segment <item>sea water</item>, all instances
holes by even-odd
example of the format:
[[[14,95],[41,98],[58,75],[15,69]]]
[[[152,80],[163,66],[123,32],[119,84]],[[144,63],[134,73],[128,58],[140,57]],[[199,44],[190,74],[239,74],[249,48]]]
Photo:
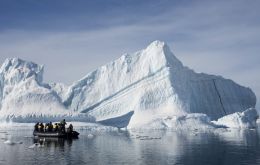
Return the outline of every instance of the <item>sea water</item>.
[[[0,165],[31,165],[37,164],[41,165],[62,164],[74,164],[72,165],[89,164],[111,165],[120,164],[147,164],[151,165],[164,164],[210,165],[233,164],[260,164],[260,129],[242,130],[219,129],[214,131],[202,132],[197,130],[187,131],[165,131],[160,130],[148,131],[142,131],[112,130],[108,131],[104,130],[95,130],[81,129],[77,130],[80,134],[79,138],[73,140],[53,138],[34,138],[32,135],[32,129],[9,129],[0,130]]]

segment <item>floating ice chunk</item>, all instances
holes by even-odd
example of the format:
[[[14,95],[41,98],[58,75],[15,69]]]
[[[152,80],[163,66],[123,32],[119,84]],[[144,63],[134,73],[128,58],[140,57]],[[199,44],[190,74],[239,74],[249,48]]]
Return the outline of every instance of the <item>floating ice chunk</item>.
[[[35,143],[27,148],[32,149],[38,146],[39,145],[41,145],[39,143]]]
[[[21,141],[16,142],[9,140],[7,140],[3,143],[11,145],[19,144],[23,144],[23,142]]]
[[[32,149],[33,149],[37,147],[37,148],[41,148],[45,146],[43,145],[45,144],[35,143],[27,148]]]
[[[4,142],[4,144],[13,145],[17,144],[16,143],[10,140],[8,140]]]
[[[255,108],[250,108],[242,112],[238,112],[225,116],[221,118],[216,121],[212,121],[216,124],[221,125],[232,128],[255,128],[256,126],[256,121],[258,117],[258,116],[257,112]]]
[[[87,137],[91,139],[92,138],[95,136],[92,134],[88,134],[88,136]]]
[[[27,148],[31,149],[35,148],[36,145],[34,144],[30,146]]]

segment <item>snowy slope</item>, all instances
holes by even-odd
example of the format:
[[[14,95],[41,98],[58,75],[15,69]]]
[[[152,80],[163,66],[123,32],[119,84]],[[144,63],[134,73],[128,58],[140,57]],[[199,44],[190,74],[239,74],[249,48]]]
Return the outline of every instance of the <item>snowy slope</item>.
[[[255,94],[248,88],[243,87],[230,80],[217,76],[197,73],[182,64],[173,54],[169,48],[164,42],[154,41],[145,49],[132,54],[126,54],[116,60],[105,65],[86,75],[85,77],[69,86],[58,83],[47,84],[43,82],[43,67],[31,62],[27,62],[16,58],[6,60],[0,70],[0,119],[4,120],[9,119],[21,122],[32,121],[42,118],[46,120],[58,119],[65,117],[72,120],[89,121],[97,121],[103,124],[121,127],[126,127],[133,128],[148,125],[152,125],[153,121],[163,121],[169,117],[179,119],[174,121],[190,121],[199,121],[216,120],[224,116],[237,112],[242,112],[249,108],[255,107],[256,101]],[[186,116],[184,120],[182,116]]]

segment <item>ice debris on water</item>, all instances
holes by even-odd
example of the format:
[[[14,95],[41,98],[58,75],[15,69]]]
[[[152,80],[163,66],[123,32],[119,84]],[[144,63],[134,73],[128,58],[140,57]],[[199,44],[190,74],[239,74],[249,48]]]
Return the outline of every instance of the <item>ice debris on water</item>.
[[[12,145],[19,144],[23,144],[23,142],[21,141],[16,142],[9,140],[7,140],[3,143],[5,144]]]
[[[92,134],[88,134],[87,137],[91,139],[92,138],[95,136]]]
[[[9,140],[8,140],[3,143],[5,144],[12,145],[16,144],[16,143]]]
[[[44,144],[36,143],[35,143],[27,148],[31,149],[38,148],[43,148],[44,146]]]
[[[21,141],[16,142],[9,140],[7,140],[3,143],[5,144],[12,145],[19,144],[23,144],[23,142]]]

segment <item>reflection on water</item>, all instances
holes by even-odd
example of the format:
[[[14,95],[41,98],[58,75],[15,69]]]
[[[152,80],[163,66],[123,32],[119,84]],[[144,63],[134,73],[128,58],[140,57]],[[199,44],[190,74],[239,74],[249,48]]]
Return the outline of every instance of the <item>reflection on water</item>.
[[[65,146],[65,144],[66,142],[66,145],[71,146],[73,142],[73,140],[71,139],[58,138],[46,137],[47,138],[41,137],[34,137],[33,139],[33,143],[37,145],[34,146],[38,146],[38,145],[42,147],[48,147],[52,148],[50,147],[59,148],[57,147],[61,148]],[[33,148],[32,146],[31,148]]]
[[[79,139],[71,140],[56,138],[33,138],[31,130],[24,131],[10,130],[5,132],[0,130],[0,164],[89,164],[176,164],[188,164],[192,165],[197,164],[207,165],[214,164],[260,164],[260,155],[259,130],[231,130],[219,129],[208,133],[195,131],[184,131],[180,132],[162,131],[125,131],[103,132],[81,130]],[[8,140],[11,142],[18,142],[11,145],[4,143]]]

